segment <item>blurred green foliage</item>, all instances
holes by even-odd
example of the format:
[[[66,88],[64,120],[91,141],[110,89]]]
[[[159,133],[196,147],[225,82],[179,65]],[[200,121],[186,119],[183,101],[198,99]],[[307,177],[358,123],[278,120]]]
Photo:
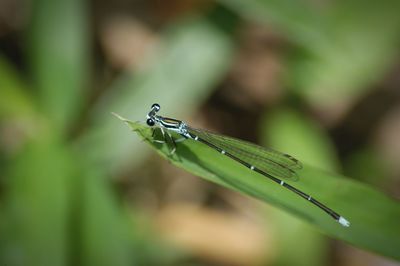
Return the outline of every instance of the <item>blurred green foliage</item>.
[[[220,0],[246,18],[273,24],[280,30],[286,33],[286,37],[297,44],[295,53],[288,57],[289,66],[287,82],[289,86],[312,104],[321,107],[359,97],[372,87],[383,76],[399,54],[400,34],[400,18],[397,13],[400,8],[400,2],[395,0],[371,1],[353,0],[349,1],[343,0],[327,2],[319,2],[304,0],[297,1],[281,0]]]
[[[10,126],[21,121],[32,127],[25,129],[27,136],[18,152],[6,158],[6,194],[2,213],[4,218],[0,262],[9,265],[66,265],[70,263],[84,265],[159,265],[168,261],[169,254],[139,235],[123,210],[116,201],[107,178],[114,164],[137,162],[146,154],[137,148],[137,143],[111,116],[110,111],[141,114],[141,110],[156,98],[162,98],[162,103],[172,107],[177,96],[183,101],[181,108],[194,108],[226,70],[231,54],[230,40],[206,19],[194,18],[172,26],[166,33],[155,62],[149,62],[149,67],[132,77],[130,73],[123,74],[115,83],[110,91],[94,108],[88,127],[83,134],[71,139],[70,134],[73,125],[78,121],[84,104],[88,104],[86,99],[89,74],[89,26],[87,5],[81,1],[56,2],[43,0],[33,2],[31,27],[27,34],[32,84],[27,85],[13,68],[2,57],[1,64],[1,117]],[[155,251],[161,256],[153,256]],[[151,254],[144,250],[151,250]]]
[[[149,228],[137,227],[137,218],[140,214],[118,202],[110,177],[125,168],[138,166],[149,151],[109,113],[116,112],[140,120],[152,102],[158,102],[172,115],[188,116],[210,96],[216,85],[224,79],[235,54],[235,31],[240,24],[237,17],[275,27],[293,46],[287,55],[287,70],[285,82],[300,98],[314,106],[329,105],[340,100],[347,101],[364,93],[388,70],[399,51],[400,21],[398,1],[367,2],[358,0],[338,1],[319,6],[312,1],[221,0],[206,9],[168,24],[162,31],[160,43],[154,56],[143,63],[146,67],[134,72],[128,70],[119,74],[93,104],[89,98],[93,81],[93,45],[91,40],[95,34],[91,20],[91,3],[77,0],[65,1],[34,0],[31,6],[30,20],[21,35],[26,69],[22,69],[5,55],[0,54],[0,118],[2,138],[1,146],[0,265],[122,265],[177,265],[183,255],[174,248],[162,244]],[[260,194],[254,184],[241,184],[247,189],[212,176],[213,181],[272,202],[291,212],[298,210],[320,229],[330,235],[387,256],[399,259],[396,249],[399,245],[395,227],[398,220],[398,205],[372,189],[350,181],[338,180],[311,167],[304,171],[316,183],[303,186],[348,214],[354,225],[348,232],[311,208],[306,203],[299,203],[290,195],[267,188]],[[263,123],[269,124],[269,132],[262,127],[263,135],[277,148],[297,154],[309,163],[327,169],[339,169],[336,154],[325,132],[298,113],[284,109],[277,111]],[[323,241],[313,232],[309,232],[310,245],[304,245],[303,254],[307,254]],[[299,257],[305,265],[318,264],[323,258],[310,259]],[[331,186],[340,186],[342,192],[321,194]],[[378,217],[363,211],[363,205],[383,214]],[[193,172],[199,175],[211,174],[200,168]],[[293,138],[293,131],[299,139]]]
[[[89,78],[89,61],[90,57],[89,48],[89,26],[87,14],[88,14],[85,1],[76,0],[59,2],[46,0],[37,0],[33,2],[31,22],[27,30],[28,47],[26,47],[29,52],[29,64],[32,76],[33,85],[36,89],[36,100],[41,109],[51,121],[60,133],[67,133],[72,123],[76,121],[83,108],[87,94],[85,89]]]

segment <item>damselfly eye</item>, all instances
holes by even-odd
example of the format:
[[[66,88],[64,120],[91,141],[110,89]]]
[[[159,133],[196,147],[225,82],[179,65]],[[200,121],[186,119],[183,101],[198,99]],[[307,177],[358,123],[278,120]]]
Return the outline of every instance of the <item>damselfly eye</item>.
[[[149,119],[148,118],[146,122],[148,126],[154,126],[155,124],[154,120],[150,118]]]
[[[160,109],[160,105],[156,103],[154,103],[151,107],[151,109],[154,109],[157,113]]]

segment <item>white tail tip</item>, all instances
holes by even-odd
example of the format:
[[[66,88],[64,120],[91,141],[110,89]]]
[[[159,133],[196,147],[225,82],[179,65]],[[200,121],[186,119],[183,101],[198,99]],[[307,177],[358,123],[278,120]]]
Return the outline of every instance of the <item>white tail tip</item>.
[[[350,226],[350,222],[344,218],[345,217],[340,216],[338,222],[343,226],[348,227]]]

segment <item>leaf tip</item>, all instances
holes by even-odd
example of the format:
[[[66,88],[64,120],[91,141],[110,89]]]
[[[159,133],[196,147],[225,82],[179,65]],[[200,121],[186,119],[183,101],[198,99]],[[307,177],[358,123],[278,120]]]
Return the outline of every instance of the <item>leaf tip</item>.
[[[118,119],[122,121],[129,127],[134,131],[136,131],[141,127],[140,122],[135,122],[125,118],[116,113],[112,112],[111,113],[111,114],[118,118]]]
[[[110,113],[122,121],[126,122],[129,121],[118,114],[113,112]]]

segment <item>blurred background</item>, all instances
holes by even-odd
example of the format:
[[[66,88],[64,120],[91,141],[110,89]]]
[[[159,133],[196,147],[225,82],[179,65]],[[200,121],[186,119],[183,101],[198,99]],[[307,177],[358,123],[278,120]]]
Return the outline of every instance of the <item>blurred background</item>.
[[[394,198],[400,199],[400,33],[400,2],[395,0],[370,1],[354,0],[242,0],[104,1],[0,0],[0,265],[238,265],[400,265],[395,262],[334,240],[302,221],[276,208],[202,180],[175,167],[159,157],[132,132],[109,113],[115,112],[132,120],[144,120],[151,104],[157,101],[162,107],[161,114],[184,120],[191,125],[275,148],[287,152],[316,167],[339,173],[373,186]]]

